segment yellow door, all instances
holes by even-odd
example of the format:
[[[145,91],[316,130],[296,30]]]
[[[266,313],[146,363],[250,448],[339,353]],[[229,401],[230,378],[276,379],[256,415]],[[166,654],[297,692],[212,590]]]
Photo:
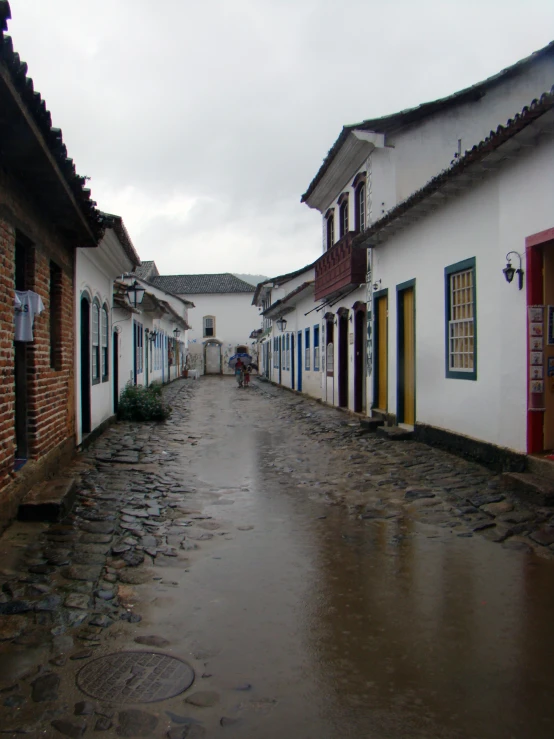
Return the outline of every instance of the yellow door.
[[[411,425],[415,425],[415,331],[414,308],[414,292],[413,288],[409,288],[403,291],[403,385],[404,389],[403,396],[403,422]]]
[[[387,295],[377,299],[377,332],[378,346],[377,369],[377,407],[381,410],[386,410],[388,405],[387,398],[387,325],[388,300]]]

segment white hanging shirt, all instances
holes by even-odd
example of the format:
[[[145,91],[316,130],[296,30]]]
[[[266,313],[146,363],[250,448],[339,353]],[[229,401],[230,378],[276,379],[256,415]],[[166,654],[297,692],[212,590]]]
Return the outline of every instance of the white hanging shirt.
[[[35,315],[39,315],[44,310],[44,306],[41,297],[36,293],[32,291],[15,291],[16,302],[15,309],[15,340],[25,342],[33,342],[33,327]],[[19,305],[16,304],[19,299]]]

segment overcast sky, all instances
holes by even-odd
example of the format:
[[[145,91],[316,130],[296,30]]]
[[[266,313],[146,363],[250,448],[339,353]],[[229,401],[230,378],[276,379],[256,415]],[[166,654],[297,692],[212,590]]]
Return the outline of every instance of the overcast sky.
[[[100,209],[121,215],[142,259],[155,259],[161,273],[248,272],[272,275],[299,268],[319,256],[321,245],[320,215],[299,201],[344,124],[386,114],[440,97],[481,80],[548,43],[554,36],[554,1],[548,0],[211,0],[10,0],[13,19],[8,26],[15,45],[49,108],[80,174],[90,176],[92,193]]]

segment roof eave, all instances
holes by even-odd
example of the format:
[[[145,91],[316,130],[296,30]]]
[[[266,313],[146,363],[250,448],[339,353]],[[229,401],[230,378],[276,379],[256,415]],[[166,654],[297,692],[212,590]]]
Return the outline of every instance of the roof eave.
[[[324,162],[307,191],[301,198],[301,202],[305,202],[310,207],[324,213],[330,205],[354,176],[374,149],[385,147],[385,134],[378,132],[365,130],[358,126],[344,127],[328,156],[329,161]]]
[[[494,172],[506,162],[522,155],[532,147],[541,135],[554,135],[554,86],[550,92],[545,94],[508,123],[506,127],[499,126],[496,132],[469,151],[449,169],[442,172],[409,198],[397,206],[354,240],[353,247],[369,248],[380,245],[402,228],[406,227],[419,220],[444,203],[447,199],[472,187],[476,182],[484,179]]]

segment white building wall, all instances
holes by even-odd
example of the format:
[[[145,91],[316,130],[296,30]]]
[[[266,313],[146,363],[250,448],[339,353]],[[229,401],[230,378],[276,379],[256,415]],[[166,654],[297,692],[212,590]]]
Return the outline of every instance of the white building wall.
[[[101,307],[105,305],[108,309],[108,375],[107,379],[91,386],[91,431],[96,428],[114,414],[113,397],[113,343],[112,339],[113,321],[112,300],[113,299],[113,280],[133,266],[125,254],[113,230],[108,229],[99,246],[95,248],[85,249],[78,249],[76,254],[75,291],[75,327],[77,339],[75,345],[76,444],[80,444],[83,439],[82,427],[81,382],[81,297],[87,295],[92,306],[93,299],[98,299]]]
[[[389,292],[388,345],[388,412],[396,413],[397,322],[396,285],[415,278],[416,332],[416,421],[522,452],[526,450],[527,361],[526,356],[526,290],[518,291],[515,281],[508,286],[502,273],[507,252],[514,250],[524,255],[525,237],[554,226],[554,180],[552,176],[554,145],[551,141],[504,168],[487,182],[458,197],[416,224],[402,231],[374,250],[374,279],[380,279]],[[477,381],[445,378],[445,267],[471,257],[476,257],[477,345]]]
[[[449,167],[458,151],[458,141],[461,140],[462,153],[481,141],[500,125],[504,125],[534,99],[551,89],[554,79],[554,54],[536,62],[522,74],[508,80],[504,80],[478,100],[456,105],[449,110],[444,110],[394,134],[386,134],[386,148],[376,148],[358,168],[345,175],[344,185],[336,192],[335,196],[322,210],[322,251],[326,250],[326,223],[325,214],[330,207],[334,208],[335,226],[335,242],[339,241],[339,209],[336,201],[343,192],[349,192],[349,217],[350,231],[355,229],[354,190],[351,185],[357,173],[363,171],[367,172],[366,199],[366,220],[368,224],[376,221],[397,204],[407,198],[440,172]]]
[[[387,145],[394,147],[396,162],[396,201],[401,202],[441,171],[449,166],[458,150],[458,140],[461,139],[462,153],[471,148],[513,117],[532,101],[551,89],[554,81],[554,54],[537,61],[523,73],[501,82],[495,87],[487,91],[481,99],[456,106],[448,111],[442,111],[419,123],[386,138]]]
[[[237,346],[242,345],[252,348],[252,341],[249,337],[252,331],[261,326],[261,318],[258,308],[252,305],[253,292],[249,293],[199,294],[181,296],[192,301],[196,306],[189,311],[189,323],[191,329],[188,333],[188,349],[193,365],[203,370],[203,359],[204,343],[210,339],[203,336],[203,316],[215,316],[215,334],[213,338],[222,342],[223,370],[225,374],[233,374],[228,365],[228,360],[235,352]]]

